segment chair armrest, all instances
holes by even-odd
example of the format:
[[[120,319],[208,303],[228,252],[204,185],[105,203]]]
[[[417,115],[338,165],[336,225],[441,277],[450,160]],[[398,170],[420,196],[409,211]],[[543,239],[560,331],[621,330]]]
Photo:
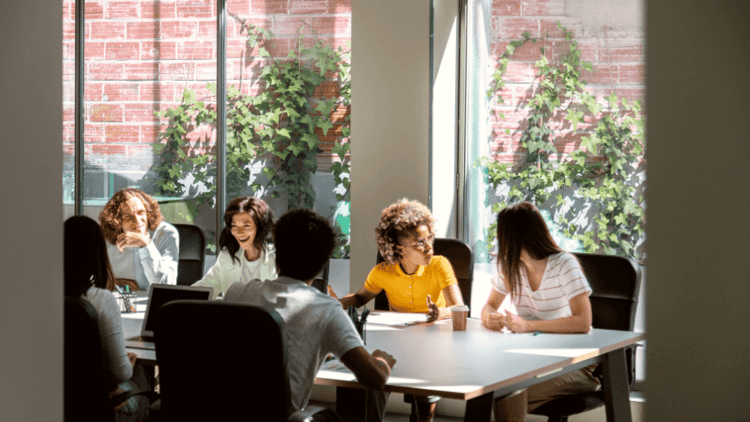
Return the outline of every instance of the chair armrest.
[[[298,411],[289,416],[288,422],[311,422],[316,415],[325,415],[329,417],[325,420],[336,421],[340,421],[339,416],[331,409],[325,407],[319,406],[308,406],[303,410]]]

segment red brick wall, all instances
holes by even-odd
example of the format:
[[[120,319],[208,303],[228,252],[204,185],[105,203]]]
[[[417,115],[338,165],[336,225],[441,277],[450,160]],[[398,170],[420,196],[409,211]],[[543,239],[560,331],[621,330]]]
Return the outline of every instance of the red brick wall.
[[[87,163],[122,171],[146,171],[153,163],[151,146],[164,124],[153,113],[178,104],[185,87],[195,90],[199,98],[210,96],[205,88],[207,82],[216,80],[216,41],[215,2],[211,0],[189,1],[86,1],[86,23],[85,150]],[[632,100],[644,98],[644,35],[637,32],[586,26],[579,19],[565,15],[566,0],[492,0],[492,33],[497,41],[491,48],[495,58],[504,51],[506,45],[526,31],[538,39],[549,33],[549,43],[561,42],[561,33],[554,23],[559,20],[573,33],[581,48],[583,59],[593,62],[593,72],[584,73],[591,91],[600,98],[616,91],[618,95]],[[333,46],[346,46],[351,36],[351,0],[229,0],[229,13],[245,18],[274,34],[272,55],[284,56],[295,41],[297,29],[305,22]],[[503,92],[505,121],[493,120],[494,150],[502,158],[511,160],[519,139],[513,130],[524,124],[524,114],[515,110],[515,105],[524,97],[535,72],[533,64],[538,56],[538,45],[527,45],[517,51],[508,67],[507,86]],[[64,41],[64,123],[63,146],[67,154],[72,154],[74,131],[74,0],[64,0],[63,5]],[[237,85],[241,77],[246,81],[257,68],[257,62],[242,62],[247,55],[237,22],[229,16],[227,30],[228,80]],[[327,135],[320,134],[324,153],[318,158],[322,165],[331,161],[330,147],[340,136],[340,125],[336,125]],[[572,148],[581,135],[566,134],[559,144],[560,152]],[[321,96],[338,95],[333,83],[321,87]],[[333,122],[340,122],[349,111],[342,108],[334,113]],[[250,91],[252,84],[245,82],[242,90]],[[505,128],[511,129],[511,135],[505,135]]]
[[[216,81],[216,2],[212,0],[122,1],[89,1],[85,5],[85,149],[87,165],[105,167],[114,171],[146,171],[153,163],[152,145],[165,123],[154,116],[154,112],[179,104],[185,87],[195,90],[198,98],[210,97],[205,84]],[[271,52],[279,58],[285,56],[296,40],[297,31],[303,23],[309,24],[326,43],[347,48],[351,35],[351,0],[228,0],[228,12],[272,32],[275,48]],[[75,1],[65,0],[63,4],[64,129],[62,145],[67,156],[73,153],[74,121]],[[247,82],[259,68],[257,60],[244,60],[252,53],[245,51],[245,39],[236,20],[227,16],[227,79],[230,84],[239,85],[240,78],[244,79],[243,90],[247,92],[253,84]],[[324,150],[330,151],[334,141],[340,138],[340,124],[324,136],[320,133]],[[331,83],[321,88],[321,96],[339,95],[335,84]],[[333,120],[340,123],[348,109],[334,112]],[[318,157],[323,164],[332,162],[329,152]]]
[[[495,40],[491,47],[491,59],[494,63],[511,41],[522,39],[522,33],[528,31],[532,38],[543,39],[547,34],[547,49],[548,53],[563,42],[563,33],[556,25],[557,20],[571,32],[581,51],[581,59],[593,63],[593,72],[584,71],[581,78],[589,82],[587,89],[601,102],[614,91],[618,97],[634,100],[639,99],[644,107],[645,85],[644,75],[645,59],[644,51],[645,37],[641,27],[624,25],[616,19],[608,25],[596,25],[585,19],[567,14],[573,1],[559,0],[492,0],[491,35]],[[502,91],[504,103],[495,108],[505,114],[505,119],[501,121],[496,113],[491,116],[490,121],[493,134],[492,150],[498,160],[505,162],[511,162],[520,157],[519,148],[520,129],[527,127],[526,117],[528,108],[518,108],[519,104],[523,104],[530,89],[534,87],[535,63],[540,56],[540,40],[536,44],[526,43],[511,58],[505,80],[507,84]],[[556,143],[559,153],[568,152],[579,145],[582,134],[573,134],[567,129],[562,129],[563,123],[561,118],[559,136]],[[580,1],[576,3],[585,5],[586,1]],[[505,129],[510,129],[510,135],[506,134]],[[488,73],[494,73],[494,66]],[[638,10],[631,10],[634,15]],[[578,127],[587,128],[585,124]]]

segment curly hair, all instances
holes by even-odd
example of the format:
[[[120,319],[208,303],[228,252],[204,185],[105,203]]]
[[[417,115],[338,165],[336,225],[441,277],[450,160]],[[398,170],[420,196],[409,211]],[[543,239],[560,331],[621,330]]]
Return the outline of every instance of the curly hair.
[[[375,230],[378,249],[386,264],[390,265],[399,263],[403,256],[402,252],[396,247],[399,243],[399,238],[406,235],[408,231],[413,231],[422,225],[427,226],[429,231],[433,237],[435,233],[434,230],[435,220],[429,209],[421,203],[415,200],[403,199],[383,210],[379,223]]]
[[[310,209],[299,208],[288,212],[280,217],[273,229],[273,234],[276,251],[275,261],[280,276],[285,276],[304,281],[311,280],[324,269],[330,258],[336,243],[335,233],[327,220]]]
[[[231,228],[234,215],[241,213],[248,213],[252,219],[256,229],[255,238],[253,242],[254,247],[261,251],[266,251],[266,247],[272,240],[271,236],[274,223],[274,217],[272,212],[264,200],[252,197],[240,197],[234,199],[228,205],[223,216],[225,225],[220,234],[219,241],[219,245],[220,249],[227,249],[233,261],[236,261],[239,265],[239,260],[235,255],[240,248],[239,244],[234,236],[231,232]]]
[[[100,223],[104,237],[110,244],[116,244],[118,235],[123,234],[122,223],[122,215],[121,211],[122,205],[132,198],[136,198],[140,199],[146,209],[148,216],[148,230],[154,230],[164,219],[159,208],[158,202],[150,196],[139,189],[133,188],[126,188],[115,193],[105,205],[99,216]]]

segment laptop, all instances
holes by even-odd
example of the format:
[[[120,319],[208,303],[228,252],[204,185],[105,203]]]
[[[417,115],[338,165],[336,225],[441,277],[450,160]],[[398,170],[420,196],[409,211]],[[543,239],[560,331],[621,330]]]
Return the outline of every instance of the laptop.
[[[125,339],[125,347],[151,350],[155,350],[153,327],[154,316],[159,308],[166,303],[175,300],[210,300],[213,294],[213,287],[207,287],[156,284],[155,284],[150,285],[147,305],[140,336],[133,337]]]

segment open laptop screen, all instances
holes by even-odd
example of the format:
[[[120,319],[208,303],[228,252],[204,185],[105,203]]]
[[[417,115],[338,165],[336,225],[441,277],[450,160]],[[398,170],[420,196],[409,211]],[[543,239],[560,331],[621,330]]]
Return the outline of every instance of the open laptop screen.
[[[142,331],[142,335],[147,336],[153,336],[154,318],[155,313],[161,306],[170,301],[179,300],[210,300],[213,288],[184,286],[162,285],[152,285],[143,327]]]

